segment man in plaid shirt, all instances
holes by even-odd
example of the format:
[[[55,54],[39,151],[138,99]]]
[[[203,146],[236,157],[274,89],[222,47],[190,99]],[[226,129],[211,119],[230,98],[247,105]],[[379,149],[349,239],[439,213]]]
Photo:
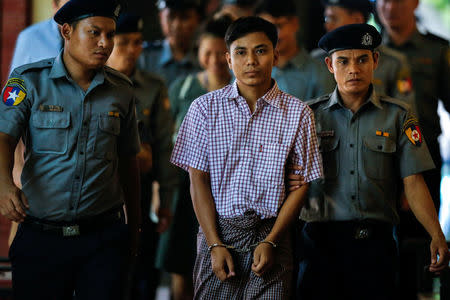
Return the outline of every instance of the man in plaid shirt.
[[[291,293],[292,275],[292,246],[289,233],[290,225],[299,215],[308,184],[287,195],[284,185],[286,164],[304,166],[300,172],[306,184],[322,176],[321,158],[318,150],[313,112],[298,99],[279,90],[275,81],[271,79],[272,68],[277,62],[278,54],[275,49],[277,41],[277,28],[272,24],[258,17],[240,18],[230,26],[225,37],[228,48],[226,55],[229,66],[237,79],[233,84],[207,94],[195,100],[191,106],[180,129],[171,160],[174,164],[190,172],[191,194],[195,211],[200,225],[198,237],[197,256],[194,272],[195,299],[256,299],[288,299]]]

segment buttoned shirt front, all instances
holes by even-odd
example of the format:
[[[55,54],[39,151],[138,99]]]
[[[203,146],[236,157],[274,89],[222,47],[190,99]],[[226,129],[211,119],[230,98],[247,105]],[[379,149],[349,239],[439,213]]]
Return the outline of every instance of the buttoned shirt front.
[[[317,142],[312,111],[298,99],[279,90],[276,82],[264,96],[257,100],[255,111],[252,113],[246,101],[239,93],[236,82],[219,90],[211,92],[195,100],[191,106],[180,128],[172,156],[171,161],[186,170],[193,168],[210,173],[212,194],[218,214],[225,218],[243,215],[247,211],[254,211],[263,218],[276,217],[285,197],[284,177],[286,164],[293,163],[304,167],[301,173],[307,183],[322,176],[321,158],[317,148]]]
[[[123,202],[123,197],[118,175],[118,161],[121,156],[133,156],[138,152],[140,146],[136,121],[134,96],[131,83],[126,77],[107,67],[98,70],[87,91],[83,91],[71,78],[63,64],[62,53],[55,58],[41,61],[15,69],[10,78],[11,82],[22,82],[26,96],[22,102],[14,106],[0,105],[0,131],[16,138],[22,137],[25,145],[25,162],[21,179],[24,193],[30,204],[28,214],[43,219],[57,221],[70,221],[84,217],[97,215],[116,207],[120,207]],[[2,97],[6,99],[8,91],[5,87]]]
[[[144,49],[138,61],[138,68],[145,71],[153,73],[164,79],[167,86],[170,86],[177,77],[184,77],[199,70],[196,60],[193,54],[189,52],[182,60],[178,61],[174,59],[170,45],[167,40],[161,41],[163,42],[151,44],[147,43],[144,45]]]
[[[316,122],[316,128],[323,159],[324,173],[324,180],[318,180],[311,184],[308,198],[301,214],[302,219],[309,221],[341,221],[371,219],[393,223],[398,223],[398,216],[396,210],[397,204],[400,199],[400,192],[403,178],[435,168],[423,137],[419,140],[420,130],[416,131],[418,144],[413,144],[406,134],[408,127],[418,125],[409,111],[407,104],[399,100],[383,96],[378,97],[373,91],[365,103],[354,113],[343,105],[337,89],[332,94],[321,97],[308,103],[314,111]]]
[[[322,65],[310,56],[305,49],[301,49],[299,53],[293,58],[282,68],[278,67],[273,67],[272,76],[276,81],[281,90],[298,98],[304,101],[321,96],[322,95],[330,92],[335,87],[335,82],[332,76],[331,77],[324,63],[323,65]]]
[[[20,33],[17,39],[12,61],[10,69],[10,73],[16,68],[22,65],[38,61],[44,59],[56,57],[59,53],[63,46],[63,40],[60,34],[57,23],[52,19],[49,19],[33,25],[27,28]]]

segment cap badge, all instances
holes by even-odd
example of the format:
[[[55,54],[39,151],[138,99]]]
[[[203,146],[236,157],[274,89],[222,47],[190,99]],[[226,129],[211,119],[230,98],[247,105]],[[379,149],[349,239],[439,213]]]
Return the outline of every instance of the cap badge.
[[[114,13],[115,16],[118,17],[120,13],[121,7],[120,3],[118,6],[117,4],[117,6]]]
[[[142,31],[144,26],[144,22],[143,19],[139,19],[137,26],[139,31]]]
[[[372,36],[368,33],[366,33],[362,38],[361,44],[367,46],[372,46],[373,42],[373,40]]]

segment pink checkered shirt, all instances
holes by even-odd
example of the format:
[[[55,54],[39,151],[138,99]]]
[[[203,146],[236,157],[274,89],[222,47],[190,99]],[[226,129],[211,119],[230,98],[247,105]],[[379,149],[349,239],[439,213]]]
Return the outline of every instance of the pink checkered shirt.
[[[306,182],[322,177],[321,157],[318,148],[313,111],[298,99],[279,90],[276,83],[263,97],[257,100],[257,106],[253,114],[244,98],[240,96],[235,83],[197,98],[192,104],[180,128],[171,159],[172,163],[188,171],[189,167],[210,173],[212,195],[219,215],[225,218],[240,216],[253,209],[262,218],[276,217],[285,197],[285,167],[288,161],[304,167],[300,173]]]

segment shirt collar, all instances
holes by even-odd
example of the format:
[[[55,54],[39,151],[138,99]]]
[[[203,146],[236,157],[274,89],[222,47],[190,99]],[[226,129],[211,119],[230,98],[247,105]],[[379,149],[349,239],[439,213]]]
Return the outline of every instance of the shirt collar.
[[[162,53],[159,60],[159,65],[165,65],[171,62],[174,62],[174,60],[169,42],[167,41],[169,40],[164,40],[162,44]],[[188,52],[182,60],[177,63],[184,65],[189,64],[194,64],[194,56],[192,52]]]
[[[340,107],[344,108],[344,106],[342,102],[342,98],[340,96],[337,85],[335,89],[332,93],[327,105],[323,108],[325,109],[329,109],[334,106],[337,105],[342,106]],[[362,105],[364,105],[370,102],[375,106],[381,109],[382,109],[382,106],[380,100],[373,87],[373,85],[371,85],[369,89],[371,90],[368,98],[364,104]]]
[[[264,100],[264,101],[273,106],[279,108],[281,107],[281,100],[279,96],[280,92],[280,91],[277,84],[275,80],[271,79],[273,80],[273,84],[271,88],[260,98]],[[237,80],[235,80],[231,86],[231,90],[228,96],[229,99],[237,99],[241,97],[239,93],[237,84]]]

